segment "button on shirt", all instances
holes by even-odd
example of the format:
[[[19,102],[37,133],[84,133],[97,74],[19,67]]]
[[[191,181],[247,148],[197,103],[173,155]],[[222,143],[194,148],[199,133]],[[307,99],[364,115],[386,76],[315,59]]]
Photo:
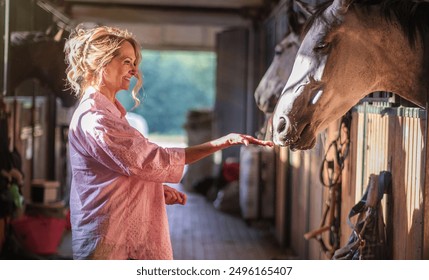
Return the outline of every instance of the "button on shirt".
[[[72,181],[70,195],[73,258],[81,259],[172,259],[172,251],[162,183],[177,183],[181,179],[185,163],[184,148],[163,148],[149,141],[128,123],[125,117],[126,111],[116,99],[115,105],[102,94],[91,88],[84,95],[71,120],[69,132],[69,146],[72,171]]]

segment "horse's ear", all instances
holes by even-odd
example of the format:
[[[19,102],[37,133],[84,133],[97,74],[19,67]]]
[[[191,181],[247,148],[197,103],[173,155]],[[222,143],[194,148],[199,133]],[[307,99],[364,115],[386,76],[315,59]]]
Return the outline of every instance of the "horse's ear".
[[[333,4],[332,2],[332,7],[340,13],[346,13],[349,7],[354,0],[334,0]]]
[[[313,15],[315,11],[315,7],[307,3],[303,2],[299,0],[293,0],[293,1],[296,5],[304,14],[307,18],[308,18]]]

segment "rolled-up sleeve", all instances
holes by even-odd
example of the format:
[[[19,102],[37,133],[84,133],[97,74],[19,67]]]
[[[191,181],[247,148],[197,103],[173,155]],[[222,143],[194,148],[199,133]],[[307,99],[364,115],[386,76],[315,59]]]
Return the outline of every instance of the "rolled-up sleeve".
[[[180,181],[183,173],[185,162],[185,153],[183,148],[165,148],[151,142],[130,125],[124,118],[118,118],[96,112],[92,112],[81,118],[81,126],[83,129],[83,135],[86,139],[87,146],[87,152],[95,159],[113,171],[118,172],[126,176],[137,176],[147,181],[175,183]]]

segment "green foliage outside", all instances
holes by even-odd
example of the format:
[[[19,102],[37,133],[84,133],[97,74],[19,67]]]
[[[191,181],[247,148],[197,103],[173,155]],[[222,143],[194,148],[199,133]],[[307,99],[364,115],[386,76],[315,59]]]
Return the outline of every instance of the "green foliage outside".
[[[144,117],[148,124],[150,133],[165,134],[173,135],[184,134],[183,126],[186,122],[186,113],[191,109],[212,108],[214,104],[215,88],[216,57],[214,52],[158,51],[152,51],[146,50],[142,52],[143,59],[139,67],[143,74],[143,89],[140,93],[141,105],[133,109],[134,102],[129,91],[123,91],[117,94],[117,98],[128,111],[132,111]],[[130,87],[134,87],[135,81],[133,80]]]

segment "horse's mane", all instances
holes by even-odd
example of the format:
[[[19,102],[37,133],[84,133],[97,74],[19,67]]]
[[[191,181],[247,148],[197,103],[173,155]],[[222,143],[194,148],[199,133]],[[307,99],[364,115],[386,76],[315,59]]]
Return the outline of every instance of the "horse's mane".
[[[19,32],[12,32],[10,36],[11,40],[10,39],[11,45],[12,46],[20,46],[24,45],[37,43],[42,42],[52,41],[54,40],[43,32],[37,31],[21,31]]]
[[[409,42],[413,46],[417,38],[417,34],[418,32],[423,39],[429,30],[429,3],[427,2],[407,0],[351,0],[350,5],[354,5],[365,8],[368,8],[375,5],[380,5],[380,16],[385,19],[391,22],[394,21],[398,23],[405,34],[408,38]],[[332,4],[333,0],[329,0],[322,3],[317,6],[312,16],[308,19],[304,28],[304,34],[307,33],[310,28],[315,22],[318,19],[320,19],[324,11]]]

